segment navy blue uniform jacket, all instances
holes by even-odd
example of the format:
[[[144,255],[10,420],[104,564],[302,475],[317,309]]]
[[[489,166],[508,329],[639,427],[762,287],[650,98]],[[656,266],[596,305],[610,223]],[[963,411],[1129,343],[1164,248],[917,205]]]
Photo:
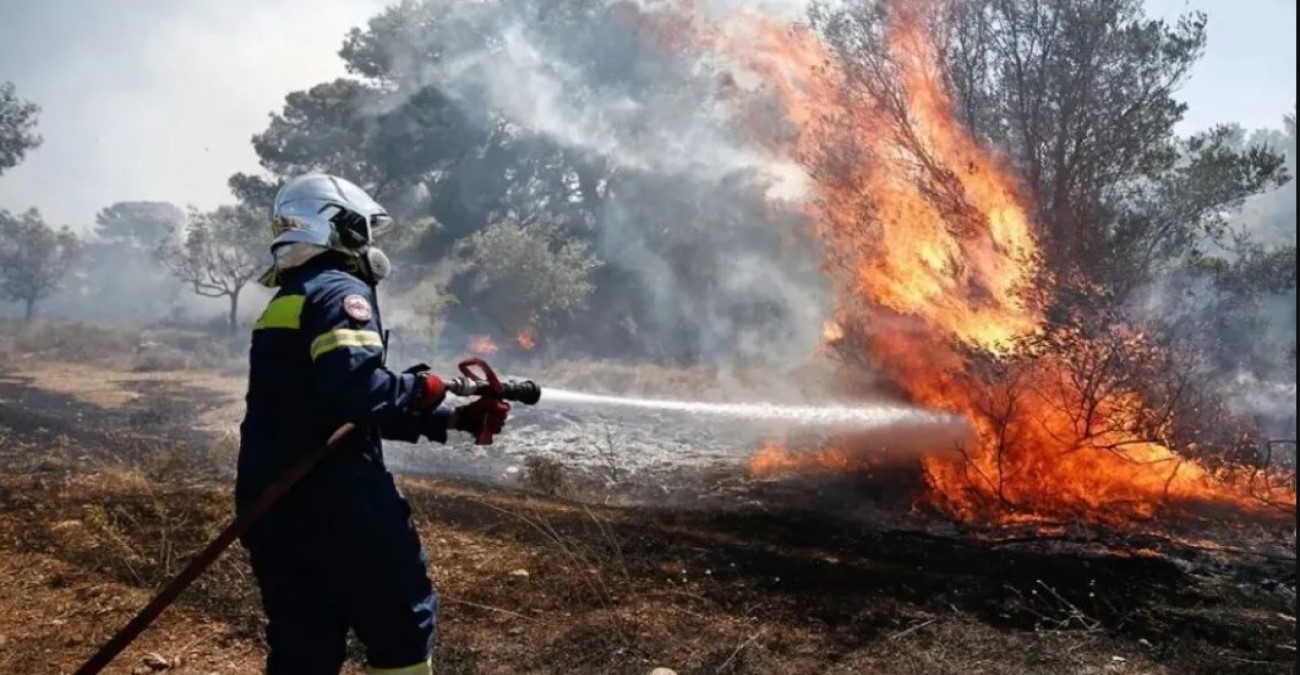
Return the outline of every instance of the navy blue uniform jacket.
[[[427,573],[427,559],[411,521],[411,510],[384,464],[382,437],[415,442],[421,435],[445,443],[447,412],[415,409],[423,391],[418,377],[385,368],[383,329],[373,289],[323,257],[287,274],[253,331],[246,416],[242,424],[235,506],[242,510],[304,455],[320,447],[337,428],[349,421],[361,427],[281,498],[244,537],[268,619],[268,671],[274,673],[337,673],[345,657],[345,636],[350,626],[367,647],[367,660],[374,668],[395,668],[423,662],[429,657],[438,611],[437,597]]]
[[[330,506],[393,490],[392,477],[385,467],[380,438],[416,442],[422,432],[436,442],[446,442],[446,410],[416,412],[415,407],[422,392],[416,375],[392,372],[385,367],[383,327],[373,287],[327,261],[319,259],[286,274],[277,293],[256,324],[252,337],[246,416],[242,424],[236,493],[236,508],[243,509],[301,457],[319,447],[346,421],[360,426],[343,447],[332,453],[273,509],[272,513],[302,512],[314,521],[325,516]]]

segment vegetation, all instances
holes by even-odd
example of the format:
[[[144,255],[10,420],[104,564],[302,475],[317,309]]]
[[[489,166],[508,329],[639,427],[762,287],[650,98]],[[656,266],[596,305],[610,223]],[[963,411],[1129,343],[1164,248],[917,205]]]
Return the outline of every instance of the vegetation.
[[[512,337],[548,330],[585,309],[593,288],[590,277],[601,266],[582,241],[563,241],[557,224],[545,220],[525,225],[513,220],[502,220],[467,238],[463,250],[471,280],[469,299],[475,303],[501,333]]]
[[[267,230],[265,220],[253,209],[243,206],[224,206],[207,213],[192,212],[184,232],[176,228],[158,250],[158,260],[197,295],[228,300],[227,326],[232,333],[238,328],[239,299],[242,291],[269,263],[265,238]]]
[[[966,413],[996,444],[957,448],[960,480],[939,489],[938,455],[890,467],[873,448],[868,472],[834,466],[825,482],[753,480],[741,470],[680,462],[696,429],[659,417],[642,421],[660,446],[589,435],[582,417],[532,425],[528,443],[500,445],[482,466],[521,452],[499,480],[520,482],[532,495],[449,481],[401,478],[443,598],[439,672],[644,672],[662,662],[690,672],[1095,672],[1099,670],[1283,672],[1294,664],[1294,410],[1289,442],[1224,397],[1237,381],[1295,383],[1295,110],[1274,130],[1227,125],[1186,134],[1180,89],[1196,68],[1214,28],[1203,13],[1155,21],[1140,0],[866,0],[813,4],[811,25],[850,112],[880,102],[918,161],[922,196],[964,217],[961,169],[928,164],[926,143],[908,135],[909,102],[894,76],[903,66],[882,39],[891,16],[908,11],[939,47],[936,69],[964,130],[1017,181],[1042,257],[1031,293],[1047,318],[1005,355],[960,343],[930,359],[924,330],[905,330],[895,364],[861,346],[894,317],[878,306],[826,329],[828,343],[852,350],[871,387],[911,366],[937,372],[929,401]],[[406,226],[382,243],[395,257],[390,322],[435,343],[480,334],[552,357],[547,386],[681,398],[770,384],[772,362],[813,354],[839,272],[826,238],[812,235],[798,179],[856,185],[871,143],[831,137],[808,158],[772,90],[739,90],[726,58],[702,59],[689,48],[696,26],[657,4],[590,0],[401,0],[347,34],[339,54],[348,74],[289,93],[251,143],[260,168],[228,177],[235,203],[208,211],[145,200],[105,205],[84,240],[30,212],[0,211],[0,296],[35,313],[99,318],[95,308],[170,303],[179,292],[218,299],[228,342],[201,331],[28,323],[0,329],[0,412],[0,577],[0,670],[70,669],[222,525],[229,510],[233,430],[245,382],[218,371],[243,369],[247,335],[236,337],[245,290],[267,264],[268,211],[278,186],[302,171],[331,171],[363,185]],[[204,577],[141,643],[147,668],[254,670],[260,660],[258,597],[238,551]],[[1157,504],[1084,484],[1089,512],[1041,489],[1062,472],[1073,478],[1109,461],[1168,477]],[[38,107],[0,83],[0,175],[39,148]],[[1187,520],[1170,519],[1179,476],[1200,472],[1252,488],[1260,508],[1238,523],[1222,516],[1234,503],[1188,499]],[[640,473],[623,462],[661,452],[671,470]],[[825,389],[821,371],[804,371],[781,382],[790,388]],[[849,219],[864,232],[880,231],[879,212],[861,207]],[[555,459],[547,443],[596,459],[584,469]],[[936,507],[965,521],[927,530]],[[835,449],[864,441],[847,432],[832,439]]]
[[[28,152],[38,147],[43,140],[35,131],[40,108],[35,104],[24,100],[18,97],[15,86],[9,82],[1,82],[0,87],[0,175],[22,162]]]
[[[0,296],[23,303],[25,310],[24,317],[30,321],[35,315],[37,302],[48,297],[57,291],[80,253],[83,243],[65,226],[56,230],[45,222],[38,211],[32,209],[21,215],[15,215],[0,209]]]
[[[332,171],[360,183],[405,222],[438,223],[405,231],[397,261],[417,271],[391,280],[399,294],[436,284],[436,299],[423,289],[415,310],[430,327],[445,322],[507,340],[526,330],[545,332],[548,344],[581,344],[586,356],[636,356],[691,364],[784,349],[818,280],[793,278],[789,269],[816,266],[816,255],[787,241],[802,217],[764,198],[770,184],[744,168],[707,165],[735,145],[715,127],[676,121],[716,93],[716,77],[692,71],[689,54],[639,49],[627,42],[625,20],[601,2],[539,3],[550,10],[531,14],[501,0],[468,6],[443,0],[408,0],[386,9],[348,34],[340,55],[350,75],[292,92],[252,143],[264,172],[233,174],[228,184],[241,206],[192,219],[202,229],[251,233],[246,242],[264,242],[266,229],[258,224],[282,180],[306,170]],[[1188,279],[1199,285],[1197,317],[1175,311],[1182,334],[1190,321],[1250,327],[1212,345],[1224,370],[1276,368],[1279,354],[1294,353],[1294,313],[1277,312],[1274,298],[1294,295],[1294,183],[1294,114],[1279,129],[1250,131],[1229,124],[1183,138],[1176,130],[1187,109],[1178,92],[1204,51],[1211,25],[1197,12],[1169,22],[1149,19],[1140,0],[975,1],[942,3],[925,21],[937,39],[958,117],[981,141],[1005,154],[1021,181],[1061,303],[1090,302],[1125,311]],[[871,2],[817,8],[811,18],[855,88],[878,87],[893,66],[881,49],[882,25],[895,3]],[[226,298],[235,312],[255,253],[203,232],[169,240],[169,268],[197,294]],[[103,209],[84,266],[128,253],[113,246],[156,248],[163,233],[177,231],[181,211],[170,204],[127,202]],[[517,29],[519,41],[566,68],[548,72],[502,70],[480,57],[499,47],[489,38]],[[15,162],[40,141],[33,133],[37,109],[4,88],[5,154]],[[673,120],[627,114],[617,101],[636,101],[654,114],[673,112]],[[654,145],[672,145],[680,135],[702,146],[654,155]],[[546,106],[524,106],[502,86],[525,89]],[[433,281],[422,272],[460,261],[459,273]],[[1266,332],[1268,348],[1243,348],[1242,336]],[[143,296],[153,277],[122,291]]]

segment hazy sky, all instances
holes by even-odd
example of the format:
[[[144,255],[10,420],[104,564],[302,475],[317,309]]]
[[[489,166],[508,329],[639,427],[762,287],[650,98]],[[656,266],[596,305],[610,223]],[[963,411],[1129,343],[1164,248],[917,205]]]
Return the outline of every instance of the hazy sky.
[[[209,208],[230,199],[224,181],[233,171],[257,169],[249,137],[265,127],[268,113],[279,108],[285,94],[344,73],[336,53],[347,29],[360,24],[388,3],[383,0],[0,0],[0,81],[14,81],[21,96],[42,105],[39,130],[46,142],[23,164],[0,177],[0,207],[18,211],[36,205],[54,222],[88,227],[96,211],[117,200],[156,199]],[[1189,8],[1205,10],[1211,18],[1209,51],[1182,95],[1192,105],[1184,130],[1201,129],[1217,122],[1236,121],[1248,127],[1277,126],[1296,101],[1296,0],[1148,0],[1154,14],[1171,17]]]

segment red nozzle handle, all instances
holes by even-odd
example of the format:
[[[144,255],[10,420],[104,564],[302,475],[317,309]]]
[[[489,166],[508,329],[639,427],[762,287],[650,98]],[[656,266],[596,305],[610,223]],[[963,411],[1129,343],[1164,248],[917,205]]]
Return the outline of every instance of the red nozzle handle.
[[[495,405],[499,408],[498,413],[505,414],[509,409],[509,404],[500,399],[500,394],[504,391],[504,387],[493,369],[481,358],[473,357],[461,361],[458,365],[459,372],[465,377],[473,381],[487,384],[488,392],[482,396],[495,399]],[[491,429],[491,416],[485,416],[484,423],[476,437],[476,445],[492,445],[493,435]],[[479,373],[473,372],[476,365],[479,369]]]
[[[503,391],[503,386],[493,369],[481,358],[473,357],[461,361],[458,365],[459,373],[473,381],[487,383],[492,392],[497,393]],[[476,374],[473,369],[476,365],[480,369],[480,373]]]

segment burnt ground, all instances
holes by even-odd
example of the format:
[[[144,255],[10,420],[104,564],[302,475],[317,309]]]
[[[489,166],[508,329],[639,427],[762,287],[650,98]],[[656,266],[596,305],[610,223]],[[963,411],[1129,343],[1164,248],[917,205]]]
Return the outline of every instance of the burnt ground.
[[[682,470],[668,500],[643,499],[667,491],[626,477],[611,482],[568,480],[553,461],[525,467],[527,489],[462,479],[403,478],[443,601],[438,673],[644,673],[659,665],[685,673],[1271,673],[1295,671],[1294,524],[1273,535],[1277,546],[1223,548],[1169,537],[1066,528],[1036,533],[974,530],[886,508],[851,482],[749,481],[728,468]],[[229,403],[230,393],[140,374],[117,378],[127,395],[98,401],[48,386],[31,363],[0,380],[0,673],[67,673],[118,627],[226,521],[229,505],[230,439],[196,429],[195,420]],[[241,550],[229,553],[108,671],[199,673],[260,673],[261,623],[256,594]]]

